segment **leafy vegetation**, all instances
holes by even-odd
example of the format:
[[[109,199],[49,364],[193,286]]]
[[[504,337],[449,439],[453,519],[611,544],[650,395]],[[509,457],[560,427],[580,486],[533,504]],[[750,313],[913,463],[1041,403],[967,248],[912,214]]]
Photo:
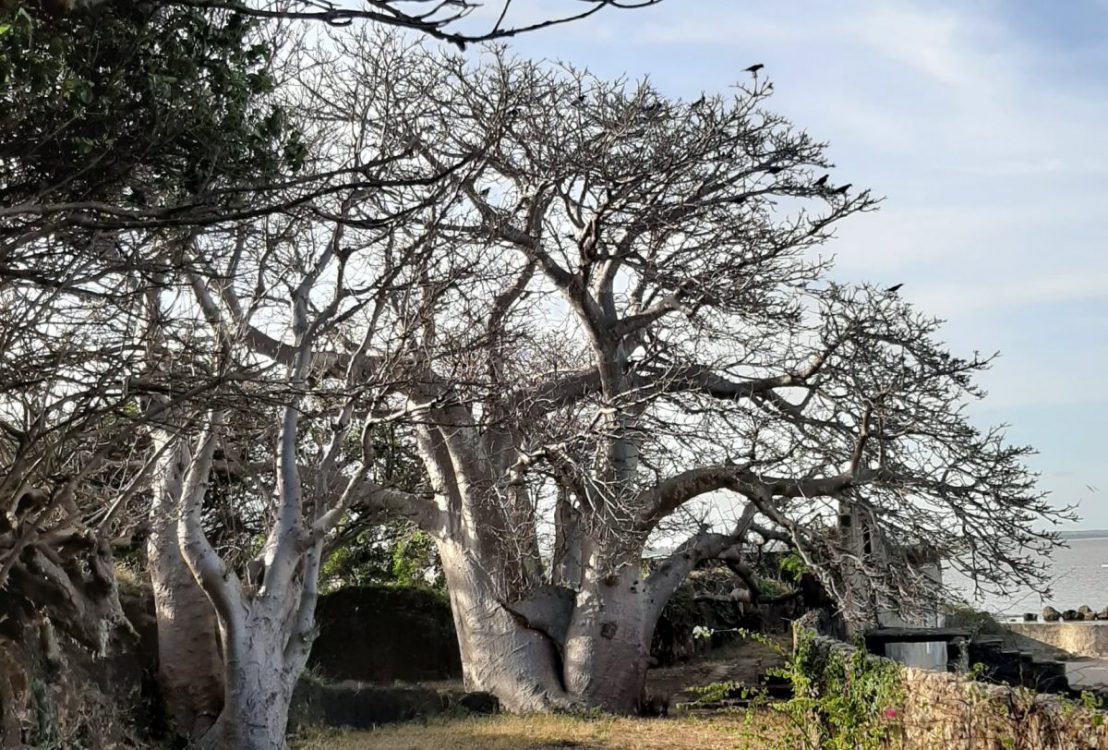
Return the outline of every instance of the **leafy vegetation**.
[[[218,189],[258,183],[286,170],[298,170],[306,153],[284,110],[267,96],[274,91],[272,47],[243,15],[170,4],[115,1],[59,19],[31,10],[33,4],[9,4],[0,17],[0,130],[0,201],[7,205],[102,200],[132,209],[181,203]]]

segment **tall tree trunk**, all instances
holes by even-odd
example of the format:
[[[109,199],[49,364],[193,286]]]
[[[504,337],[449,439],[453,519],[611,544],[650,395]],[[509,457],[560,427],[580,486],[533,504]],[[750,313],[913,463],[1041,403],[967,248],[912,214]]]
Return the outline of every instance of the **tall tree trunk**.
[[[529,627],[525,619],[509,610],[503,598],[503,588],[489,575],[499,573],[493,565],[485,566],[458,543],[449,539],[439,539],[438,547],[449,592],[462,661],[465,684],[468,690],[492,692],[507,710],[518,712],[540,711],[568,707],[569,703],[560,678],[560,660],[556,640],[534,627]]]
[[[164,452],[158,466],[158,480],[151,509],[151,531],[147,545],[148,564],[153,588],[157,626],[159,680],[169,716],[176,731],[183,735],[195,738],[204,734],[219,716],[223,703],[223,667],[220,651],[217,620],[211,601],[201,588],[180,553],[177,529],[177,519],[185,472],[191,460],[186,440],[177,439]],[[171,439],[163,435],[159,440]]]
[[[600,565],[595,554],[585,569],[566,637],[565,654],[565,679],[567,690],[580,703],[615,713],[634,713],[640,708],[654,625],[638,558],[615,567]]]
[[[225,703],[217,721],[197,745],[204,750],[282,750],[287,747],[285,736],[292,693],[304,662],[295,658],[291,664],[287,657],[288,634],[282,626],[279,613],[259,602],[243,620],[241,629],[228,630],[224,642],[227,654]]]

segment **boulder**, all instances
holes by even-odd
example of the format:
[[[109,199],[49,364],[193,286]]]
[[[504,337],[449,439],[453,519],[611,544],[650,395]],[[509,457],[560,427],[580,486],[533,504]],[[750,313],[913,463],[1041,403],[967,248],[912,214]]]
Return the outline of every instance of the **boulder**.
[[[1040,616],[1034,613],[1029,612],[1023,614],[1023,622],[1036,622]]]
[[[1079,615],[1077,611],[1072,609],[1068,609],[1063,611],[1061,616],[1063,621],[1074,621],[1079,619]]]
[[[470,712],[480,714],[495,714],[500,712],[500,703],[497,697],[491,693],[485,692],[472,692],[466,694],[459,699],[458,704]]]
[[[1050,606],[1046,606],[1042,611],[1042,620],[1049,622],[1057,622],[1061,617],[1061,612]]]
[[[1087,605],[1083,605],[1077,609],[1080,620],[1092,620],[1096,619],[1096,614],[1094,610]]]
[[[1100,620],[1108,620],[1108,607],[1106,607],[1096,614],[1095,619]]]

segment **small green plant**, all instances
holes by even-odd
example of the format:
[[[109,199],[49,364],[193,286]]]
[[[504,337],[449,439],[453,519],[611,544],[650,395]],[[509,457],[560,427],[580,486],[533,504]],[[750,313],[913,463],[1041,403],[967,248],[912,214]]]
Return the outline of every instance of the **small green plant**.
[[[814,635],[806,631],[800,631],[793,654],[779,674],[792,684],[794,697],[776,707],[799,729],[804,747],[813,750],[874,750],[885,747],[901,732],[900,708],[905,700],[901,667],[893,662],[874,658],[862,648],[846,649],[819,648]]]
[[[799,582],[805,573],[809,572],[807,566],[799,555],[794,552],[791,552],[782,558],[779,564],[779,569],[785,578],[794,582]]]
[[[46,684],[42,680],[32,679],[30,683],[33,710],[31,715],[33,726],[31,733],[35,747],[41,750],[54,750],[63,747],[57,722],[57,708]]]
[[[765,698],[764,691],[737,681],[724,681],[691,688],[687,691],[696,696],[692,704],[700,706],[715,704],[730,700],[742,701],[750,705],[763,703]]]

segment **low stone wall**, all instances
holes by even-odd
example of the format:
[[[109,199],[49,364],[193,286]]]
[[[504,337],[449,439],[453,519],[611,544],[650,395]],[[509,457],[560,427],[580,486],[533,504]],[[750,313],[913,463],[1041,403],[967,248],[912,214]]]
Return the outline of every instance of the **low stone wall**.
[[[996,748],[1011,750],[1068,750],[1108,748],[1108,726],[1104,722],[1104,715],[1067,700],[1022,689],[973,681],[962,675],[904,668],[905,703],[902,710],[903,747],[915,750],[982,750]]]
[[[367,729],[383,724],[427,718],[445,712],[450,706],[450,697],[430,689],[419,687],[369,685],[351,682],[332,684],[302,677],[296,687],[290,707],[289,731],[293,732],[307,727],[319,726]]]
[[[1076,656],[1095,657],[1108,657],[1108,622],[1100,621],[1072,621],[1068,622],[1032,622],[1007,624],[1006,627],[1012,632],[1020,636],[1026,637]]]
[[[888,708],[888,716],[897,726],[892,747],[917,750],[1091,750],[1108,747],[1108,722],[1105,714],[1068,699],[1036,693],[1028,689],[982,683],[961,674],[920,670],[897,664],[903,676],[903,704]],[[854,648],[840,641],[816,634],[814,646],[819,649],[851,653]]]

